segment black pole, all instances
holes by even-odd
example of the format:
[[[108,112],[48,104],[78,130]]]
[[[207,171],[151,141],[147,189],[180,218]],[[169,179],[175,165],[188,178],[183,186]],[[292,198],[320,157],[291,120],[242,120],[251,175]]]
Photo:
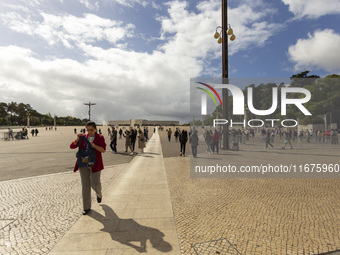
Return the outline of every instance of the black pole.
[[[227,8],[228,2],[227,0],[222,0],[222,82],[223,84],[227,84],[229,83],[228,70],[228,37],[227,33],[228,25],[228,12]],[[223,119],[224,119],[228,120],[228,123],[223,125],[223,149],[228,150],[229,150],[229,131],[228,100],[228,89],[224,88],[222,90],[222,105],[223,103],[222,111]]]

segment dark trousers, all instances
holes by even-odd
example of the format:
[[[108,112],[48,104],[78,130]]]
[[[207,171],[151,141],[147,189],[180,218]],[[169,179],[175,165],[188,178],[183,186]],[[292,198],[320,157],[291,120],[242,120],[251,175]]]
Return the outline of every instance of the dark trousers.
[[[268,147],[268,143],[272,148],[273,146],[270,142],[270,138],[266,138],[266,148]]]
[[[172,140],[171,139],[171,135],[168,135],[168,141]]]
[[[183,154],[185,154],[186,144],[187,143],[181,143],[180,146],[180,150],[181,148],[180,152]]]
[[[197,157],[197,145],[195,146],[191,146],[192,150],[192,153],[193,157]]]
[[[116,149],[117,144],[117,140],[113,140],[112,142],[111,140],[110,146],[112,150],[112,151],[117,152],[117,147]]]
[[[211,144],[212,148],[212,152],[215,152],[215,148],[216,148],[216,152],[219,153],[219,141],[213,141],[212,146]]]
[[[135,149],[135,144],[136,140],[131,140],[131,145],[133,152]]]

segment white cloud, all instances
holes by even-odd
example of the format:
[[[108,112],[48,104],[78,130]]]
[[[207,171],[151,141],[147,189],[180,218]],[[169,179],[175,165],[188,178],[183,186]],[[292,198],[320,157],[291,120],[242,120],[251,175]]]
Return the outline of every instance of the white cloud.
[[[3,2],[2,5],[4,8],[14,10],[26,12],[29,12],[29,8],[25,6],[20,5],[10,4]]]
[[[82,103],[88,101],[96,102],[97,106],[93,109],[97,121],[108,119],[142,118],[177,119],[185,120],[188,115],[189,103],[189,94],[184,85],[189,82],[185,80],[190,76],[190,72],[197,74],[199,70],[192,70],[191,62],[180,64],[185,71],[179,71],[173,59],[168,59],[165,54],[158,52],[152,54],[132,52],[116,49],[104,50],[98,47],[83,45],[85,51],[95,59],[89,59],[83,63],[69,59],[39,60],[32,51],[14,46],[0,48],[0,64],[2,68],[0,72],[0,101],[8,101],[8,97],[15,101],[29,103],[41,112],[50,112],[59,115],[70,115],[86,117],[87,112]]]
[[[304,70],[313,68],[325,70],[329,72],[340,72],[340,35],[334,31],[330,29],[324,30],[318,30],[311,34],[309,33],[307,39],[299,39],[295,45],[291,45],[288,50],[288,54],[291,61],[295,63],[295,70]]]
[[[186,9],[187,5],[186,2],[175,1],[168,3],[169,9],[169,17],[162,17],[158,18],[162,23],[162,34],[161,38],[172,38],[172,43],[167,44],[162,48],[168,51],[175,51],[180,52],[194,56],[204,58],[209,52],[220,57],[221,47],[213,38],[216,27],[221,25],[221,18],[220,1],[211,0],[202,2],[197,6],[199,13],[188,12]],[[282,24],[273,23],[264,20],[276,12],[276,10],[269,8],[264,8],[265,5],[261,0],[255,1],[246,1],[238,6],[229,10],[229,22],[233,29],[236,36],[236,40],[229,43],[229,54],[232,55],[239,51],[253,47],[262,47],[272,35],[283,28]]]
[[[98,10],[99,8],[99,2],[97,1],[95,1],[93,5],[90,0],[79,0],[80,3],[86,6],[86,8],[90,9],[91,10]]]
[[[133,51],[127,45],[136,28],[131,23],[124,26],[122,22],[102,18],[93,14],[86,14],[81,17],[70,15],[57,15],[41,11],[38,18],[32,15],[26,17],[13,13],[4,13],[1,18],[8,27],[18,32],[42,38],[50,44],[61,44],[68,48],[75,48],[81,52],[86,59],[82,61],[55,57],[51,60],[45,60],[30,50],[15,46],[4,47],[0,48],[0,87],[0,101],[11,98],[15,101],[29,103],[40,111],[60,115],[71,115],[85,117],[87,112],[81,103],[88,101],[96,102],[97,106],[93,109],[97,120],[109,119],[148,118],[189,120],[189,79],[203,74],[218,76],[220,72],[218,67],[211,67],[210,62],[221,55],[221,47],[213,37],[216,27],[221,25],[220,0],[209,0],[200,2],[195,10],[189,11],[187,2],[173,1],[166,4],[168,15],[157,18],[161,25],[159,46],[150,53]],[[246,0],[229,11],[230,15],[229,19],[237,37],[236,41],[230,43],[230,55],[251,47],[262,47],[281,26],[265,20],[275,13],[274,9],[266,8],[261,0],[252,1]],[[99,47],[95,42],[103,40],[110,42],[112,48],[106,49]],[[116,0],[126,5],[140,4],[144,1]]]
[[[78,17],[71,15],[55,15],[42,12],[40,15],[44,20],[40,23],[37,18],[35,19],[30,16],[24,17],[17,13],[13,12],[7,12],[9,13],[0,14],[0,18],[8,27],[16,32],[39,36],[46,40],[51,45],[61,43],[68,48],[72,48],[74,44],[79,44],[80,42],[91,43],[98,41],[107,41],[112,44],[114,44],[125,37],[130,37],[133,35],[134,25],[130,24],[123,26],[122,22],[103,18],[93,14],[84,14],[83,17]]]
[[[140,0],[104,0],[102,1],[106,4],[110,4],[115,3],[128,7],[133,7],[138,4],[138,5],[142,5],[144,7],[148,6],[150,2],[151,3],[154,1]]]
[[[283,3],[289,6],[289,11],[290,11],[299,19],[306,17],[306,18],[315,19],[325,15],[334,14],[340,14],[340,0],[282,0]]]

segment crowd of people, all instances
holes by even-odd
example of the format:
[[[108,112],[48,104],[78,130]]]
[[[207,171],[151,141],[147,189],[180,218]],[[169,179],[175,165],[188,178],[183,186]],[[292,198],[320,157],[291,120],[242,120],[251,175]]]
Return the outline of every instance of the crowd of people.
[[[136,141],[140,153],[144,153],[144,148],[146,147],[146,143],[149,139],[149,131],[148,127],[138,128],[138,129],[130,127],[131,128],[125,129],[119,128],[119,130],[115,127],[108,127],[107,132],[108,130],[108,135],[110,138],[110,147],[112,151],[112,153],[117,153],[117,139],[125,139],[125,153],[130,153],[130,155],[132,155],[137,154],[136,149]],[[155,128],[154,131],[155,133]]]
[[[252,139],[259,137],[261,142],[265,143],[265,148],[271,147],[274,148],[273,144],[275,139],[280,139],[280,144],[279,149],[286,149],[287,145],[291,150],[293,147],[292,140],[300,143],[312,143],[310,142],[320,143],[339,144],[338,131],[334,129],[325,131],[319,130],[301,129],[299,132],[298,129],[286,129],[277,127],[275,128],[249,128],[241,130],[242,129],[229,129],[229,145],[234,150],[239,150],[238,144],[247,144]],[[222,146],[223,132],[221,128],[210,128],[202,127],[203,131],[203,139],[206,146],[206,153],[210,154],[213,153],[219,153],[219,150]],[[197,135],[198,127],[192,127],[189,132],[189,140],[192,148],[192,153],[194,157],[197,157],[197,147],[199,139]],[[181,132],[177,127],[174,133],[175,141],[181,141]],[[171,128],[167,129],[168,141],[171,141],[172,132]],[[195,134],[193,138],[191,138],[193,134]],[[181,153],[182,151],[182,144],[181,146]]]

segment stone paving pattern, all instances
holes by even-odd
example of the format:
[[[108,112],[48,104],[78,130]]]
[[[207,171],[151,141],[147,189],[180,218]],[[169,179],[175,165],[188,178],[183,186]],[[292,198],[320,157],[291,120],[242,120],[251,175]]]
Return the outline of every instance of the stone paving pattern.
[[[69,172],[35,177],[31,178],[19,179],[0,182],[0,254],[47,254],[81,216],[82,208],[82,204],[80,178],[79,173]],[[121,164],[115,166],[109,167],[102,171],[102,187],[104,191],[129,164]],[[95,197],[94,192],[92,192],[93,203],[97,203]]]
[[[0,152],[1,157],[0,184],[0,254],[44,254],[48,253],[80,217],[82,210],[82,204],[80,178],[79,173],[73,173],[76,150],[70,150],[69,145],[75,137],[73,131],[74,127],[58,127],[57,131],[48,131],[39,127],[40,132],[37,137],[31,137],[27,140],[1,141]],[[107,145],[107,152],[103,154],[105,168],[101,175],[103,191],[123,172],[134,157],[124,153],[124,139],[118,139],[118,154],[110,154],[108,131],[103,130]],[[95,197],[92,193],[95,202]]]
[[[174,141],[168,142],[166,132],[160,132],[165,166],[173,211],[182,254],[196,254],[192,244],[203,254],[216,254],[216,251],[232,254],[319,254],[340,250],[340,183],[338,179],[192,179],[189,172],[190,156],[179,157],[179,143]],[[74,153],[64,149],[73,137],[72,130],[66,134],[61,132],[59,137],[51,138],[52,133],[42,132],[40,138],[25,141],[1,142],[2,146],[0,153],[5,156],[0,158],[1,165],[8,162],[6,168],[2,168],[0,178],[6,173],[6,178],[12,180],[0,181],[0,254],[47,254],[81,216],[81,191],[79,173],[65,172],[65,166],[70,170],[74,163]],[[122,154],[105,153],[106,161],[116,165],[104,169],[102,177],[104,189],[114,182],[125,170],[133,158]],[[67,154],[69,158],[58,169],[58,164],[53,164],[52,172],[63,172],[58,174],[40,175],[50,173],[46,166],[51,163],[47,160],[42,162],[39,171],[34,172],[34,165],[45,155],[44,151],[57,152],[57,160]],[[263,143],[258,142],[253,146],[241,146],[242,150],[250,149],[252,159],[261,159],[279,152],[274,149],[264,150]],[[308,154],[309,147],[302,144],[297,151],[284,151],[284,154],[295,154],[300,157]],[[16,146],[26,152],[28,148],[33,148],[32,153],[23,157],[19,154],[12,154]],[[53,146],[44,145],[38,149],[45,141],[53,139]],[[22,176],[42,175],[34,178],[14,179]],[[329,148],[325,146],[320,148],[318,154]],[[339,153],[338,147],[334,147],[333,154]],[[229,242],[209,242],[222,239]],[[142,221],[138,224],[147,225],[151,223]],[[105,254],[105,250],[97,250],[99,254]],[[29,168],[25,169],[25,161],[29,163]],[[190,149],[187,143],[188,156]],[[19,168],[19,172],[11,173]],[[139,193],[137,200],[143,195]],[[98,254],[84,252],[83,254]]]
[[[189,166],[191,158],[175,156],[164,159],[167,173],[168,181],[182,254],[196,254],[191,245],[203,242],[224,238],[234,245],[237,251],[229,252],[228,254],[255,254],[318,254],[340,250],[340,184],[339,179],[205,179],[196,179],[190,178]],[[174,155],[179,151],[175,142],[167,142],[165,132],[161,132],[163,151],[172,150]],[[252,152],[252,158],[256,158],[264,152]],[[201,253],[204,254],[216,254],[218,247],[214,253]],[[234,157],[229,160],[241,160]]]
[[[158,134],[155,134],[147,144],[144,154],[138,154],[131,162],[126,170],[122,174],[118,176],[115,183],[111,184],[103,194],[105,200],[100,204],[95,204],[89,214],[80,218],[53,249],[49,255],[84,254],[84,252],[97,253],[102,255],[115,254],[124,254],[129,255],[145,253],[152,255],[160,254],[179,255],[180,251],[173,212],[162,153],[161,145]]]

